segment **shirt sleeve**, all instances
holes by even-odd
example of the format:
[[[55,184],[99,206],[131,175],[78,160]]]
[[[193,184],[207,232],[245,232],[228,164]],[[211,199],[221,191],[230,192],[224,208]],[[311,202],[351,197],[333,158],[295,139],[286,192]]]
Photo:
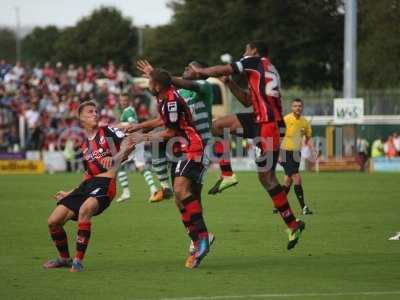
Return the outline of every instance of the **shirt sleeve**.
[[[179,129],[179,126],[180,120],[183,116],[184,108],[182,102],[177,99],[172,99],[174,100],[169,100],[167,103],[167,107],[165,111],[165,116],[164,120],[165,122],[165,126],[168,128],[175,129]]]
[[[259,57],[245,57],[240,60],[231,64],[232,67],[234,71],[234,73],[242,73],[250,69],[257,69],[260,59]]]
[[[112,138],[114,143],[118,145],[120,145],[125,136],[126,136],[125,133],[120,130],[120,129],[108,126],[104,128],[106,137],[110,137]]]
[[[135,110],[132,106],[130,109],[124,111],[121,117],[121,122],[133,123],[137,123],[137,115]]]
[[[138,121],[136,110],[132,107],[129,111],[127,117],[127,122],[132,123],[137,123]]]

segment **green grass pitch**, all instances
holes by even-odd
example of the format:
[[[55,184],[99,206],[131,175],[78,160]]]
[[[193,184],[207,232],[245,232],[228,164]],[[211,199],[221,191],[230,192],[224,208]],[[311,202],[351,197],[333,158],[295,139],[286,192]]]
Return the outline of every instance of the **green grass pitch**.
[[[47,217],[55,205],[51,197],[58,190],[72,188],[80,182],[81,175],[75,174],[0,176],[0,299],[97,299],[187,299],[191,300],[248,299],[400,299],[400,242],[386,240],[389,235],[400,229],[400,187],[398,174],[320,173],[303,175],[305,195],[316,214],[303,217],[307,225],[302,240],[293,251],[286,251],[285,226],[278,216],[271,214],[272,202],[260,186],[255,173],[247,172],[238,173],[239,185],[217,196],[209,196],[206,192],[218,176],[214,171],[208,176],[203,194],[206,221],[209,228],[217,237],[214,247],[199,269],[191,270],[183,268],[188,246],[188,240],[173,201],[151,204],[147,203],[148,191],[140,174],[130,174],[130,182],[134,197],[133,201],[120,204],[113,203],[109,209],[93,220],[92,236],[84,263],[85,271],[78,274],[69,273],[67,269],[57,270],[43,270],[42,263],[47,259],[56,257],[56,253],[47,231]],[[70,250],[74,254],[76,223],[70,222],[66,227],[70,242]],[[298,216],[299,207],[292,190],[290,196],[290,201]]]

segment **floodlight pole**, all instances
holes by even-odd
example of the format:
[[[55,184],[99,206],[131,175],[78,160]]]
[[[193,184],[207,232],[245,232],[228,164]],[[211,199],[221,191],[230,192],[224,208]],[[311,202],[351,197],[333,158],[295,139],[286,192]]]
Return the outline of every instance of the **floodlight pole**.
[[[345,23],[344,56],[343,98],[347,99],[356,98],[357,92],[357,73],[356,75],[357,67],[357,0],[345,0]],[[349,124],[353,129],[352,133],[347,132],[346,142],[341,134],[340,140],[341,146],[337,145],[337,149],[340,150],[337,156],[342,156],[342,152],[345,156],[352,155],[356,155],[357,152],[356,135],[357,126]],[[351,139],[351,153],[346,150],[346,145]]]
[[[345,99],[351,98],[355,98],[357,93],[357,76],[356,72],[357,68],[357,0],[345,0],[345,28],[344,51],[344,64],[343,91],[343,95]]]
[[[144,39],[143,34],[144,28],[140,26],[137,27],[138,39],[138,54],[139,56],[143,56],[144,50]]]
[[[21,50],[20,33],[20,11],[19,7],[15,7],[16,19],[16,62],[19,61],[21,61]]]

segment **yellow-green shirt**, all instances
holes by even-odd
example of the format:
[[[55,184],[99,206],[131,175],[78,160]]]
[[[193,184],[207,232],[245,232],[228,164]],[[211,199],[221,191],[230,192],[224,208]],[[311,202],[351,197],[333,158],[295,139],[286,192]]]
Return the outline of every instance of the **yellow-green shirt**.
[[[311,139],[312,133],[310,123],[303,117],[296,118],[293,113],[285,115],[284,119],[286,126],[286,130],[283,142],[282,143],[281,148],[285,150],[293,151],[297,151],[301,150],[303,140],[304,136]]]

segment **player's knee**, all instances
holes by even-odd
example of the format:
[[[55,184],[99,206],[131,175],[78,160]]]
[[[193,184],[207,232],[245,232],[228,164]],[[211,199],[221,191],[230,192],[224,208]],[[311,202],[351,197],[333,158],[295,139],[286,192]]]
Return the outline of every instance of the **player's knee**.
[[[184,199],[185,193],[186,192],[182,189],[177,189],[179,190],[174,190],[174,193],[176,201],[180,202]]]
[[[62,220],[59,218],[55,217],[51,215],[51,217],[50,215],[47,221],[49,227],[51,227],[58,226],[62,224]]]
[[[301,182],[301,178],[299,173],[296,173],[292,175],[293,182],[296,184],[300,184]]]
[[[188,188],[184,186],[180,186],[178,187],[174,186],[174,193],[176,202],[179,203],[182,201],[191,194],[189,189]]]
[[[80,222],[86,222],[90,221],[92,214],[85,210],[79,211],[78,220]]]
[[[93,215],[95,213],[93,208],[89,206],[82,206],[79,211],[78,217],[78,221],[82,222],[89,221]]]
[[[293,181],[292,178],[293,177],[286,176],[284,180],[285,184],[287,185],[291,185]]]

